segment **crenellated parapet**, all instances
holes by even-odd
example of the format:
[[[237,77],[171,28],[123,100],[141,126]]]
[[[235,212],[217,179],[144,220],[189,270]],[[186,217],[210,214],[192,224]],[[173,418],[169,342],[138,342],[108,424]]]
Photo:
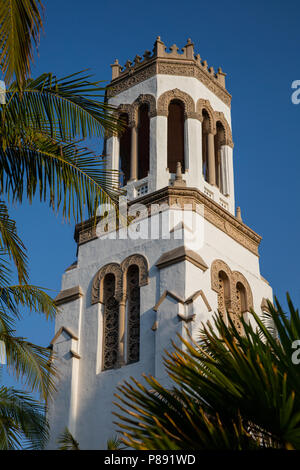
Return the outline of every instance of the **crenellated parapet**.
[[[136,55],[133,61],[127,60],[124,66],[120,65],[117,58],[112,66],[112,79],[108,89],[108,97],[112,97],[133,86],[155,75],[160,74],[195,77],[214,93],[226,104],[230,106],[231,100],[231,96],[226,89],[225,82],[225,75],[220,66],[216,73],[213,67],[209,67],[206,60],[202,60],[199,53],[195,55],[194,46],[190,38],[187,43],[181,50],[174,44],[168,49],[158,36],[154,45],[153,51],[146,50],[142,56]]]

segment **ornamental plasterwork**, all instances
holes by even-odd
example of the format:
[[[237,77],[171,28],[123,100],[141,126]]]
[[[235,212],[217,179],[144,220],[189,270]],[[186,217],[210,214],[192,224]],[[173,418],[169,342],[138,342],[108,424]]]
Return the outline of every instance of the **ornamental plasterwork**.
[[[164,116],[168,116],[168,110],[170,102],[175,99],[180,101],[184,104],[185,116],[186,118],[195,117],[195,105],[194,101],[191,96],[184,92],[178,89],[173,89],[166,92],[159,96],[157,103],[157,115]]]
[[[215,111],[214,114],[216,123],[219,121],[223,126],[225,133],[225,138],[223,142],[221,142],[221,145],[227,145],[233,148],[234,144],[233,143],[232,137],[232,133],[229,125],[225,117],[223,112],[219,112]]]
[[[196,106],[196,111],[199,116],[199,119],[203,121],[203,111],[204,109],[207,113],[209,118],[209,124],[210,126],[208,131],[214,134],[216,133],[216,124],[215,113],[211,105],[210,104],[209,100],[202,99],[198,99]]]
[[[130,266],[135,265],[139,268],[139,285],[140,287],[148,284],[148,263],[145,257],[139,254],[135,254],[127,257],[121,264],[115,263],[111,263],[106,265],[99,270],[94,277],[92,287],[92,291],[91,300],[92,304],[99,303],[97,302],[103,303],[104,296],[103,289],[104,279],[106,275],[110,273],[115,276],[115,298],[119,301],[126,296],[126,279],[127,271]]]
[[[226,263],[222,260],[214,260],[211,266],[211,286],[214,291],[219,292],[220,285],[219,276],[221,272],[225,273],[229,281],[229,294],[231,301],[231,306],[233,311],[237,312],[241,310],[239,306],[236,303],[236,293],[238,284],[241,284],[245,290],[245,302],[244,311],[250,311],[253,307],[253,297],[251,289],[249,284],[247,280],[243,274],[237,271],[232,271]]]
[[[168,205],[178,204],[183,209],[185,204],[191,204],[193,212],[198,210],[199,204],[204,206],[204,218],[218,228],[228,235],[238,243],[256,255],[258,255],[258,247],[261,241],[261,237],[214,201],[207,197],[200,191],[194,188],[183,188],[167,187],[146,195],[140,198],[139,202],[148,206],[148,216],[151,217],[151,204],[161,205],[164,209]],[[80,225],[76,225],[75,237],[79,245],[87,242],[96,238],[94,231],[87,230],[89,222],[92,226],[93,221],[86,221],[83,230]],[[83,239],[82,236],[82,229],[83,231]]]
[[[121,268],[118,263],[111,263],[102,267],[96,274],[93,280],[92,289],[92,304],[99,303],[97,302],[104,303],[104,293],[103,289],[104,279],[107,274],[113,274],[115,278],[115,289],[114,296],[117,301],[120,301],[122,296],[122,277],[123,273]]]
[[[146,103],[149,105],[149,118],[151,118],[157,115],[156,106],[156,100],[154,96],[150,94],[141,94],[134,102],[132,106],[133,106],[134,109],[135,121],[138,122],[138,109],[141,104]]]
[[[131,74],[129,73],[120,77],[111,82],[111,83],[107,90],[107,94],[108,98],[115,96],[137,84],[158,74],[162,74],[183,76],[194,77],[201,82],[230,108],[231,102],[231,96],[218,82],[209,72],[201,68],[196,62],[192,63],[180,63],[180,61],[169,61],[158,59],[159,60],[154,60],[137,69]]]

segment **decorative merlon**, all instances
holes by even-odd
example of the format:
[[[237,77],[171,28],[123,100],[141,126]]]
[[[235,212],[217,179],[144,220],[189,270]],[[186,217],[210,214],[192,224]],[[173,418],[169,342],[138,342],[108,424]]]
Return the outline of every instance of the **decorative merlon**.
[[[77,286],[61,291],[54,300],[57,306],[79,299],[80,297],[84,295],[82,290],[80,286]]]
[[[181,247],[176,248],[165,253],[160,257],[156,263],[156,267],[161,269],[174,264],[185,261],[188,261],[193,264],[199,268],[203,271],[207,271],[208,267],[207,265],[199,254],[192,250],[188,249],[184,246],[179,246]]]
[[[199,54],[195,55],[194,50],[194,45],[190,38],[180,52],[176,44],[173,44],[168,51],[166,45],[162,42],[160,37],[157,37],[154,46],[153,51],[146,50],[142,57],[137,54],[132,62],[128,59],[123,67],[119,64],[117,58],[111,66],[112,70],[112,82],[109,86],[107,92],[108,97],[113,96],[141,81],[146,79],[155,74],[162,74],[194,76],[202,82],[230,107],[231,96],[226,89],[225,84],[225,75],[220,66],[216,74],[213,67],[208,67],[207,60],[202,60]]]

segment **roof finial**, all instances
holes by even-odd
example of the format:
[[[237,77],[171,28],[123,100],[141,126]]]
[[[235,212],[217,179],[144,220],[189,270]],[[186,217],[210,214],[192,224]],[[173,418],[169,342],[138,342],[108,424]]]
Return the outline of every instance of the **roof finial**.
[[[239,207],[237,207],[236,211],[236,215],[237,221],[238,219],[241,223],[242,221],[241,212],[241,208]]]

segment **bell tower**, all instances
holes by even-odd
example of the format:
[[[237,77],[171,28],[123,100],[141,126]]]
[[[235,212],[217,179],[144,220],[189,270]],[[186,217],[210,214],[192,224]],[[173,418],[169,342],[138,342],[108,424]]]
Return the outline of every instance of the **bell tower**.
[[[121,205],[132,221],[129,226],[114,223],[114,216],[103,208],[97,228],[89,220],[76,226],[77,259],[63,274],[62,289],[55,301],[62,309],[56,320],[54,337],[51,343],[54,365],[58,371],[57,394],[48,411],[51,434],[49,448],[57,448],[56,440],[66,425],[83,449],[105,449],[107,439],[116,434],[112,412],[114,397],[118,384],[132,376],[140,380],[143,373],[150,374],[168,387],[168,380],[162,362],[163,351],[170,348],[178,333],[185,337],[187,329],[196,339],[202,322],[207,322],[218,309],[226,322],[229,315],[242,333],[241,317],[250,322],[252,307],[258,314],[267,308],[266,298],[272,300],[272,289],[260,273],[258,248],[262,238],[243,222],[240,209],[235,210],[233,164],[233,145],[231,127],[231,96],[225,86],[225,76],[220,67],[216,73],[195,51],[190,39],[180,52],[175,44],[168,50],[158,36],[152,52],[148,51],[122,66],[116,60],[112,66],[112,79],[107,89],[107,101],[115,106],[116,113],[126,125],[123,133],[107,135],[104,147],[108,168],[122,171],[120,184],[127,199]]]
[[[109,103],[118,107],[118,113],[128,125],[128,131],[122,136],[111,136],[107,141],[108,167],[116,169],[121,169],[124,173],[124,179],[129,199],[153,192],[171,184],[175,177],[177,161],[181,163],[182,171],[188,187],[196,188],[234,215],[234,193],[231,121],[231,96],[225,88],[225,73],[219,68],[217,73],[202,60],[199,54],[194,55],[194,45],[189,38],[181,53],[174,43],[169,52],[159,36],[154,45],[153,54],[146,50],[142,57],[136,55],[134,62],[127,61],[123,69],[116,60],[112,67],[112,79],[108,93]]]

